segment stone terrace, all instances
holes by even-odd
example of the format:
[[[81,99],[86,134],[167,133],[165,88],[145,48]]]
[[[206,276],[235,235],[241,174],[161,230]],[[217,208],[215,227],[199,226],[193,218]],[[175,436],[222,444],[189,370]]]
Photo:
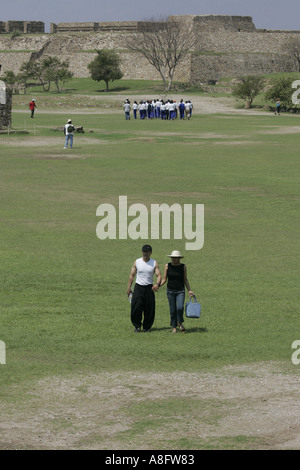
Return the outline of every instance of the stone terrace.
[[[291,57],[284,53],[283,46],[289,38],[300,37],[300,31],[283,31],[257,30],[251,17],[218,15],[186,15],[182,16],[171,16],[170,19],[191,24],[198,37],[198,45],[177,69],[175,80],[196,83],[206,83],[211,80],[217,80],[222,77],[234,77],[243,75],[282,72],[296,72],[297,68]],[[140,54],[127,50],[124,46],[124,35],[159,26],[159,22],[128,21],[130,22],[96,22],[51,24],[52,34],[38,34],[38,29],[44,30],[43,22],[36,22],[36,30],[33,22],[0,22],[0,32],[5,32],[18,30],[28,33],[15,37],[0,35],[0,43],[2,72],[9,70],[17,72],[24,61],[56,54],[60,59],[69,61],[71,70],[76,77],[89,77],[88,65],[96,55],[96,49],[115,49],[121,55],[124,78],[131,79],[160,79],[159,73]],[[31,28],[36,34],[28,34]]]

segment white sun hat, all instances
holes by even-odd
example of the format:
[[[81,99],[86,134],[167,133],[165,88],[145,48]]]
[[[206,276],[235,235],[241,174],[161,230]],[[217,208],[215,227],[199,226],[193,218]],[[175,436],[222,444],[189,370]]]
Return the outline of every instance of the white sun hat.
[[[171,254],[166,256],[171,257],[175,257],[182,258],[185,256],[182,256],[180,251],[174,250],[173,250]]]

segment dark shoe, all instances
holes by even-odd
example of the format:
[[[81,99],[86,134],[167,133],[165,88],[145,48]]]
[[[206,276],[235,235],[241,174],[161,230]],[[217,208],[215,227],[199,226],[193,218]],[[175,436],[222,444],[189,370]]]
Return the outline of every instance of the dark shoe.
[[[151,332],[151,329],[145,329],[144,332]]]
[[[135,327],[134,332],[137,333],[141,332],[141,329],[140,328],[136,328]]]

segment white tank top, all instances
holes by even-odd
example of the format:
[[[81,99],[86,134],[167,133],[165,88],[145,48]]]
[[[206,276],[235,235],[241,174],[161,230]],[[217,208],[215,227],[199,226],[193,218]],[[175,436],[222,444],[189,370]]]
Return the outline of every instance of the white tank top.
[[[150,285],[154,284],[153,283],[153,277],[155,269],[155,260],[151,259],[147,262],[144,261],[143,258],[140,258],[136,260],[136,266],[137,270],[136,283],[143,286]]]

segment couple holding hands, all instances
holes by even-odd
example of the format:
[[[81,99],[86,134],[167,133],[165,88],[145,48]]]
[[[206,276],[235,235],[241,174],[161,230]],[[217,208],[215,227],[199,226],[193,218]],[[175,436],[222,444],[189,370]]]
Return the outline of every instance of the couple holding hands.
[[[163,280],[161,277],[161,273],[157,262],[151,258],[152,248],[149,244],[142,247],[142,257],[136,260],[132,266],[129,278],[127,293],[128,297],[132,292],[131,287],[136,276],[136,281],[132,298],[131,307],[131,321],[135,328],[134,332],[140,332],[143,324],[143,332],[149,332],[153,324],[155,316],[155,299],[154,292],[167,282],[167,296],[169,304],[172,333],[176,333],[178,326],[183,333],[186,331],[183,325],[184,320],[183,315],[184,310],[185,288],[186,287],[190,297],[196,295],[191,291],[187,276],[187,270],[185,265],[180,262],[183,257],[179,251],[174,251],[169,255],[171,262],[165,265]],[[153,285],[153,277],[155,273],[157,283]],[[142,317],[144,311],[144,318],[142,323]]]

